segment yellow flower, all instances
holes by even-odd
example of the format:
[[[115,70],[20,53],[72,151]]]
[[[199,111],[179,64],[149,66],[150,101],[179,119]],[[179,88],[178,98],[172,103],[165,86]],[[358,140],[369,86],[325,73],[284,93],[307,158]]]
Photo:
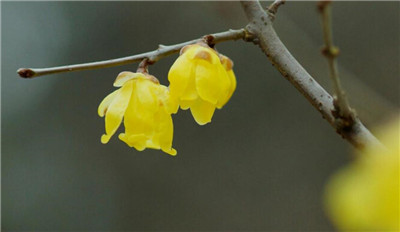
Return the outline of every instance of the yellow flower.
[[[195,120],[198,124],[203,125],[210,122],[216,108],[220,109],[225,105],[232,95],[236,87],[236,79],[232,69],[233,64],[230,59],[222,55],[219,56],[216,51],[205,45],[196,44],[186,46],[181,50],[181,54],[172,66],[169,72],[168,77],[171,86],[169,86],[171,97],[177,100],[181,108],[185,110],[190,108],[192,114]]]
[[[113,85],[120,88],[107,96],[101,103],[98,109],[98,113],[100,117],[105,116],[105,125],[106,133],[100,138],[103,144],[107,143],[118,128],[124,119],[125,133],[119,134],[119,139],[123,141],[131,147],[133,147],[140,151],[146,148],[159,149],[171,155],[176,155],[176,150],[172,148],[173,132],[173,124],[171,115],[176,107],[171,100],[169,96],[169,92],[167,87],[159,84],[158,80],[154,77],[148,74],[127,72],[123,72],[118,75]]]
[[[400,140],[399,135],[400,127],[400,119],[396,121],[383,129],[382,141],[389,149],[383,152],[373,148],[368,148],[352,163],[334,175],[326,187],[325,203],[328,214],[339,230],[344,231],[399,231],[399,197],[399,179],[400,153],[399,148]]]

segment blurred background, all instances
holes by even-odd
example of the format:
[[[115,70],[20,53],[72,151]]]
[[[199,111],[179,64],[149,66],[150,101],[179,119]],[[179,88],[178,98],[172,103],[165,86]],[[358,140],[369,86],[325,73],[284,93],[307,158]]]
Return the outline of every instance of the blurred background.
[[[114,90],[112,84],[119,71],[136,71],[137,64],[104,69],[52,75],[27,80],[17,77],[16,70],[21,67],[46,67],[102,60],[126,56],[156,49],[158,44],[173,44],[196,38],[209,33],[241,28],[248,23],[239,2],[1,2],[2,58],[1,68],[2,226],[3,231],[36,230],[142,230],[195,231],[206,230],[314,231],[334,231],[323,210],[322,195],[325,183],[333,173],[351,159],[353,149],[349,143],[341,138],[309,103],[272,66],[256,45],[240,41],[217,44],[217,50],[234,60],[238,86],[230,102],[221,110],[216,111],[211,124],[198,127],[187,110],[174,115],[174,147],[179,151],[175,158],[157,150],[135,151],[114,136],[106,146],[99,142],[104,130],[104,119],[97,116],[97,107],[104,97]],[[333,21],[334,41],[341,51],[339,58],[339,72],[352,104],[365,124],[372,129],[392,116],[399,108],[399,2],[334,2],[333,7]],[[318,82],[330,92],[331,88],[326,60],[320,53],[322,42],[320,21],[315,2],[288,2],[279,9],[275,24],[276,31],[291,52]],[[151,66],[149,71],[167,85],[167,71],[177,56],[173,55]]]

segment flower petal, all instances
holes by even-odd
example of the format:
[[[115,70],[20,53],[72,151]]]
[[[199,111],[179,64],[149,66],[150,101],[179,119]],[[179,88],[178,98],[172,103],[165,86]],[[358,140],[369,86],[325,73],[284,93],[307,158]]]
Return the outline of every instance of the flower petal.
[[[176,150],[172,148],[173,134],[173,123],[171,115],[163,112],[160,112],[158,119],[159,121],[158,133],[159,135],[159,143],[162,151],[166,152],[168,154],[172,155],[176,155]]]
[[[137,90],[137,86],[139,82],[134,81],[134,86],[132,95],[127,109],[124,116],[124,121],[125,133],[129,135],[138,134],[146,134],[151,133],[154,129],[154,112],[148,110],[147,106],[143,106],[140,101],[141,96]]]
[[[128,106],[130,98],[132,93],[133,87],[133,81],[127,81],[122,87],[108,108],[107,112],[106,113],[105,120],[106,134],[104,134],[101,138],[101,142],[103,143],[107,143],[111,137],[116,131],[121,123],[123,117]]]
[[[226,93],[220,101],[218,101],[217,105],[216,105],[218,109],[221,109],[229,100],[232,96],[236,88],[237,83],[236,82],[236,78],[234,73],[233,70],[229,70],[231,71],[227,71],[227,73],[229,81],[229,87],[226,91]]]
[[[163,85],[158,85],[158,87],[156,93],[158,100],[159,98],[160,104],[160,105],[165,106],[165,110],[170,114],[176,114],[179,108],[179,102],[178,98],[174,97],[172,97],[170,93],[169,88]]]
[[[224,88],[227,83],[228,79],[226,72],[223,68],[221,64],[212,64],[204,60],[199,60],[196,69],[196,86],[197,92],[202,99],[207,101],[215,105],[224,93]]]
[[[130,80],[134,78],[143,77],[144,79],[144,75],[141,73],[135,73],[131,72],[125,71],[119,74],[113,84],[115,87],[119,87],[123,86],[123,84]]]
[[[116,90],[110,94],[105,98],[103,100],[100,104],[98,108],[98,115],[101,117],[103,117],[107,111],[108,108],[111,103],[115,98],[115,97],[120,89],[118,89]]]
[[[200,125],[204,125],[210,122],[215,110],[215,105],[203,100],[199,99],[190,107],[190,109],[192,114],[196,122]]]
[[[188,101],[197,99],[198,97],[198,93],[196,89],[196,66],[194,63],[191,68],[190,73],[187,73],[189,79],[187,84],[186,87],[181,95],[180,99]]]
[[[147,79],[137,79],[136,82],[136,86],[135,91],[136,91],[135,95],[136,95],[139,102],[138,104],[144,108],[152,112],[156,112],[158,110],[159,106],[158,100],[156,95],[158,90],[159,84],[155,84],[155,83]]]
[[[178,57],[178,58],[171,67],[168,74],[168,79],[170,83],[169,89],[170,89],[171,94],[179,98],[184,92],[187,87],[187,86],[189,82],[191,72],[192,74],[193,63],[192,61],[188,59],[186,54],[184,54]]]
[[[168,113],[172,114],[176,114],[178,112],[179,106],[179,100],[175,98],[174,98],[171,96],[169,96],[166,102],[166,108]]]
[[[190,108],[193,104],[196,104],[194,103],[198,101],[197,100],[193,101],[188,101],[182,100],[178,103],[180,104],[180,108],[184,110],[186,110]]]

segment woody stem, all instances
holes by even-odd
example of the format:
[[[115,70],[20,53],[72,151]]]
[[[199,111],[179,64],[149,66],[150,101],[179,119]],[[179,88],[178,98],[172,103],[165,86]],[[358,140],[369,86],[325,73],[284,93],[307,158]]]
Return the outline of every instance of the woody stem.
[[[204,41],[204,38],[207,37],[207,41],[211,44],[215,44],[220,43],[225,41],[236,40],[242,39],[246,41],[252,41],[252,36],[244,29],[240,29],[236,30],[230,30],[222,32],[207,35],[200,38],[189,41],[167,46],[163,45],[159,45],[156,50],[126,57],[108,60],[86,63],[62,66],[47,68],[21,68],[16,71],[20,77],[27,78],[32,78],[45,75],[68,72],[86,70],[97,69],[129,64],[133,63],[140,62],[145,59],[148,59],[148,61],[153,63],[164,57],[174,54],[179,52],[181,48],[187,45],[194,44],[200,41]]]

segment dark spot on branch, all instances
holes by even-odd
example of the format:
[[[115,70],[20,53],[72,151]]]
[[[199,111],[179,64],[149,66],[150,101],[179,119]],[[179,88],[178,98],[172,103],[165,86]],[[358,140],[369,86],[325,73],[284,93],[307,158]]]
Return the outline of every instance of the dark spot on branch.
[[[27,78],[33,77],[35,74],[35,72],[33,70],[25,68],[21,68],[17,70],[17,74],[18,73],[20,77]]]
[[[212,35],[207,35],[203,37],[204,42],[210,46],[212,49],[215,45],[214,40],[216,38]]]

